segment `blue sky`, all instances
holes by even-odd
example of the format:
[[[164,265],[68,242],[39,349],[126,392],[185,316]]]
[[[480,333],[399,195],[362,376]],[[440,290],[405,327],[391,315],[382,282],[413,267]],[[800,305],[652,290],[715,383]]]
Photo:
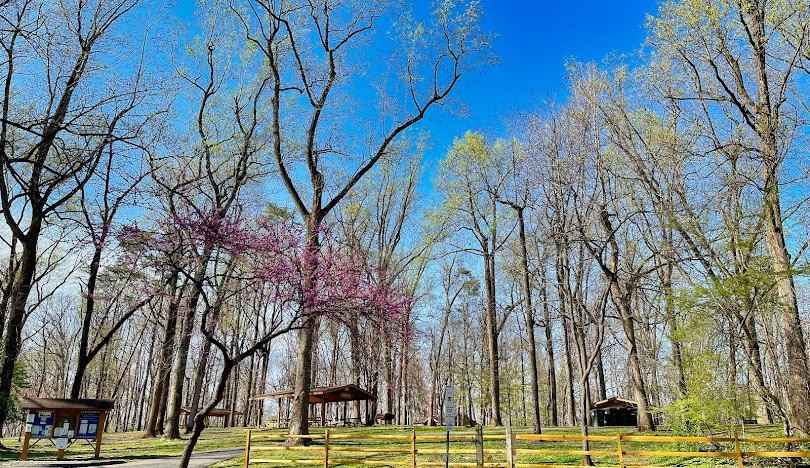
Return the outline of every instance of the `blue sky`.
[[[461,118],[444,113],[431,116],[426,125],[431,135],[431,147],[426,156],[425,175],[427,180],[454,138],[467,130],[480,130],[496,136],[505,131],[506,122],[523,112],[541,110],[550,101],[560,101],[566,94],[565,63],[570,60],[585,61],[600,61],[612,54],[634,55],[643,44],[646,35],[645,26],[646,15],[655,13],[658,2],[637,0],[611,1],[583,0],[574,1],[482,0],[485,29],[496,34],[493,49],[499,60],[498,64],[474,72],[463,80],[457,93],[469,109],[469,118]]]
[[[565,63],[570,60],[585,61],[600,61],[614,54],[633,56],[641,47],[645,38],[645,20],[647,14],[655,13],[658,2],[637,0],[613,1],[581,0],[575,2],[531,0],[481,0],[483,11],[483,29],[496,35],[491,49],[499,60],[497,64],[476,69],[462,78],[454,98],[460,100],[466,110],[465,115],[440,111],[430,113],[417,129],[430,135],[420,191],[430,193],[434,171],[455,137],[469,130],[477,130],[493,136],[505,135],[507,123],[523,112],[542,110],[550,101],[561,101],[566,92]],[[179,20],[193,30],[198,19],[195,15],[197,0],[176,0],[173,9]],[[429,7],[434,0],[416,0],[416,11]]]

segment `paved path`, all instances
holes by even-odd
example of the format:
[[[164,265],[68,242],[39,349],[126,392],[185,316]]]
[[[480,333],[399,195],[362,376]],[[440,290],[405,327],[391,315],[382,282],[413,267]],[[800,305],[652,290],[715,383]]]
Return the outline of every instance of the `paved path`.
[[[244,453],[244,449],[231,449],[226,450],[194,454],[189,465],[190,468],[204,468],[221,461],[240,456]],[[132,467],[147,468],[169,467],[178,466],[180,457],[167,457],[169,458],[151,459],[147,459],[131,461],[124,464],[114,465],[102,465],[105,466]]]
[[[66,461],[62,462],[50,461],[13,462],[0,464],[3,468],[8,467],[20,468],[47,467],[51,468],[56,467],[123,467],[127,468],[131,467],[144,468],[168,468],[178,466],[180,457],[164,457],[166,458],[144,459],[128,461],[122,460],[93,461],[89,460],[83,461]],[[194,454],[189,465],[190,468],[205,468],[215,463],[239,456],[243,453],[244,449],[231,449],[201,453]]]

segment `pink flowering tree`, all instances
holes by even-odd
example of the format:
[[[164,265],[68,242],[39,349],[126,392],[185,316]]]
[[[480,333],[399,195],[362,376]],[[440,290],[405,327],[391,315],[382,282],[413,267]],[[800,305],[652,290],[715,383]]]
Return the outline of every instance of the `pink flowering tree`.
[[[352,314],[358,313],[374,323],[397,323],[411,305],[411,299],[389,283],[377,281],[363,259],[347,255],[338,239],[325,228],[320,234],[321,243],[317,249],[311,247],[305,227],[293,222],[281,222],[263,218],[248,220],[237,217],[203,216],[196,219],[173,220],[183,227],[185,232],[193,232],[197,242],[202,242],[233,260],[230,279],[237,279],[237,287],[266,288],[273,305],[260,311],[267,326],[259,336],[235,351],[227,345],[224,330],[217,328],[218,312],[229,291],[227,287],[213,288],[204,282],[194,283],[204,304],[200,325],[200,333],[221,355],[222,367],[213,396],[195,416],[192,425],[193,429],[184,451],[181,466],[187,466],[197,441],[205,426],[205,415],[220,403],[233,368],[240,362],[266,347],[272,340],[291,331],[300,329],[313,318],[324,318],[343,322]]]

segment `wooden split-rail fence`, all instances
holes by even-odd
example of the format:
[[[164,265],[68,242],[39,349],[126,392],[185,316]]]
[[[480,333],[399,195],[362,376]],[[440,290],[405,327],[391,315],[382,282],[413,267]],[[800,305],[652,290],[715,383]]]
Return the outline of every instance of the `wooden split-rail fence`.
[[[403,429],[403,434],[377,434],[365,432],[329,432],[295,437],[309,439],[312,444],[305,446],[287,446],[280,442],[291,436],[280,434],[255,440],[256,434],[248,429],[244,454],[244,468],[252,466],[322,466],[326,468],[339,466],[442,467],[544,468],[570,466],[584,466],[585,456],[602,457],[597,466],[622,468],[639,466],[654,467],[650,460],[665,458],[688,459],[726,459],[725,463],[739,467],[759,466],[756,462],[765,459],[793,460],[810,457],[810,450],[799,448],[810,443],[809,438],[716,436],[647,435],[625,434],[610,435],[540,434],[516,433],[507,428],[503,433],[484,432],[480,426],[473,432],[426,432]],[[551,456],[581,457],[578,461],[568,464],[533,462],[526,462],[525,458],[547,457]],[[599,447],[586,450],[572,446],[542,447],[548,443],[581,443],[585,440]],[[665,445],[665,449],[650,449],[650,447]],[[613,464],[606,464],[604,458],[609,458]]]

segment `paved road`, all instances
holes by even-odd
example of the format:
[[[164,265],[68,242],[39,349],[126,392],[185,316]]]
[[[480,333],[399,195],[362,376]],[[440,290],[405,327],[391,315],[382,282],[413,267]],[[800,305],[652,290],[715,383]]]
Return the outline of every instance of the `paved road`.
[[[232,449],[228,450],[194,454],[189,465],[190,468],[204,468],[221,461],[240,456],[245,451],[242,449]],[[127,463],[119,465],[103,465],[106,466],[150,468],[169,467],[178,466],[179,461],[179,457],[170,457],[167,458],[131,461]]]
[[[0,464],[3,468],[8,467],[20,468],[47,467],[51,468],[56,467],[120,467],[127,468],[131,467],[144,468],[168,468],[178,466],[179,461],[179,457],[165,457],[167,458],[146,459],[127,461],[122,460],[98,461],[68,461],[64,462],[46,461],[13,462]],[[189,465],[190,468],[205,468],[215,463],[239,456],[243,453],[243,449],[232,449],[194,454]]]

